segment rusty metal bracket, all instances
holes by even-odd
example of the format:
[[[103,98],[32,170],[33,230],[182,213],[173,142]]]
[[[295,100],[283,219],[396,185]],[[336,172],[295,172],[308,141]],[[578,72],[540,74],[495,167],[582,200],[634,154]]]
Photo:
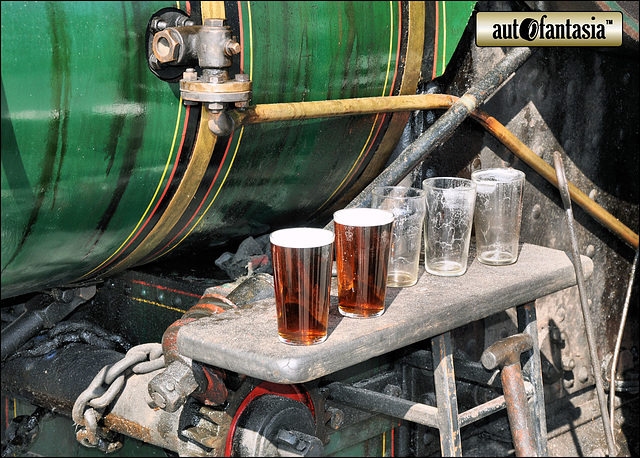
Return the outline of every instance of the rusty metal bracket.
[[[177,347],[177,336],[181,327],[200,318],[223,312],[231,308],[236,308],[235,304],[225,297],[217,294],[204,294],[196,305],[192,307],[178,320],[168,327],[163,335],[162,344],[166,368],[163,372],[155,376],[148,384],[149,395],[156,406],[168,412],[176,412],[186,401],[189,395],[208,405],[218,405],[225,401],[228,394],[224,381],[225,377],[224,372],[214,368],[208,367],[180,354]]]

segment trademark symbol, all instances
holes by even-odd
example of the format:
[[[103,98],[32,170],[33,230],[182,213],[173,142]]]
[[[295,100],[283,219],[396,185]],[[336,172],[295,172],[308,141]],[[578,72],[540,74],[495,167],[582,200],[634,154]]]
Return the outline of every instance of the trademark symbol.
[[[607,25],[613,25],[613,20],[611,20],[607,19],[606,22]]]

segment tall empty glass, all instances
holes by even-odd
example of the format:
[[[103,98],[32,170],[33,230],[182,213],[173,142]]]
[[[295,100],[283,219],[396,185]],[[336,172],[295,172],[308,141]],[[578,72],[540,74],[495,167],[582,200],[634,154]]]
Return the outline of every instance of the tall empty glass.
[[[392,233],[392,240],[387,279],[387,286],[394,287],[404,287],[413,286],[418,280],[419,261],[422,236],[422,230],[426,208],[424,191],[416,188],[397,186],[383,186],[374,188],[372,192],[372,207],[387,210],[393,213],[395,220]]]
[[[310,228],[292,228],[275,231],[270,236],[274,276],[278,330],[278,335],[281,342],[296,345],[309,345],[323,342],[327,337],[328,318],[330,299],[331,271],[333,260],[333,248],[334,234],[329,230]]]
[[[449,177],[439,177],[423,180],[423,188],[426,193],[427,214],[425,220],[424,234],[425,242],[425,269],[431,274],[441,276],[459,276],[464,274],[467,269],[468,257],[476,194],[476,184],[468,179]]]
[[[477,257],[480,262],[491,265],[506,265],[515,263],[518,257],[518,247],[521,222],[522,198],[525,176],[524,172],[514,169],[496,168],[476,171],[472,173],[471,178],[477,185],[477,193],[475,213],[475,225]]]

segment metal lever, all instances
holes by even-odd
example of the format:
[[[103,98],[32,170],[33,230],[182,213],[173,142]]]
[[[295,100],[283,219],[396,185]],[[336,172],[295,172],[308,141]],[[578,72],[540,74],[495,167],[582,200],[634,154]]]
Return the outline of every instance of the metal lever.
[[[607,402],[600,370],[600,365],[595,345],[595,340],[591,318],[587,300],[584,278],[577,239],[575,232],[573,215],[571,205],[571,199],[565,173],[563,162],[560,153],[554,150],[554,164],[559,188],[565,208],[572,246],[572,260],[576,275],[581,305],[590,355],[592,370],[595,378],[596,388],[606,440],[609,451],[609,456],[617,456],[617,448],[612,434],[611,427],[607,410]]]

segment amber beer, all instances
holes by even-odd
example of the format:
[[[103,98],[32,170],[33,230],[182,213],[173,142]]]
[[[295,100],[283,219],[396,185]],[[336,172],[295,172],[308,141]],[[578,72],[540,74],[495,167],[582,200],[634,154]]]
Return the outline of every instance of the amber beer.
[[[273,232],[270,237],[276,301],[278,331],[279,341],[295,345],[311,345],[326,341],[330,298],[331,272],[333,257],[333,248],[334,234],[329,230],[310,228],[291,228]]]
[[[342,315],[350,317],[376,317],[385,313],[385,303],[388,263],[390,253],[392,228],[394,219],[393,213],[385,210],[369,208],[343,209],[334,213],[334,224],[336,240],[336,256],[337,266],[339,310]]]

